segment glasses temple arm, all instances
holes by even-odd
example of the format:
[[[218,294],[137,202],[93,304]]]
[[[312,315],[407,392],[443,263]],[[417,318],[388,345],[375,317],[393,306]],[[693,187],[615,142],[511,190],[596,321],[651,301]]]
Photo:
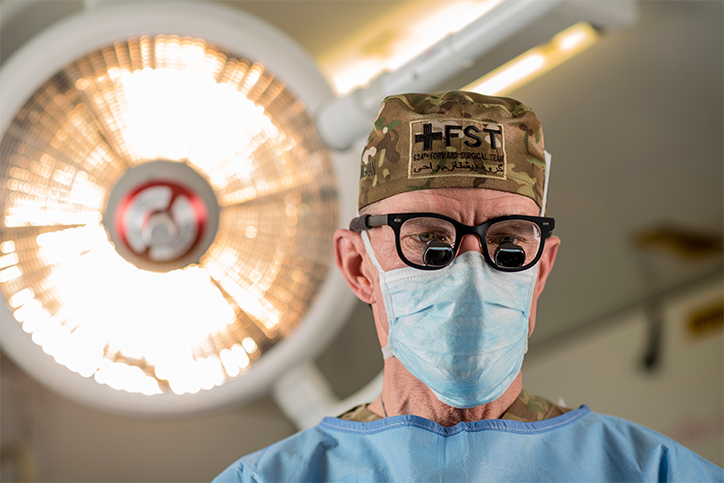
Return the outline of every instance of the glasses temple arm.
[[[373,215],[375,216],[370,216],[365,220],[367,227],[371,228],[372,227],[383,226],[388,225],[388,215]]]
[[[388,215],[377,215],[373,216],[368,214],[365,214],[353,219],[350,223],[349,228],[351,231],[361,232],[370,228],[374,227],[387,225]]]

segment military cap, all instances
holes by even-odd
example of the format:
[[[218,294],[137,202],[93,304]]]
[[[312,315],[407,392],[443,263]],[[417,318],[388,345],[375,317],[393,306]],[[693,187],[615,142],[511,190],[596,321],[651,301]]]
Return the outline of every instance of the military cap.
[[[361,158],[359,208],[399,193],[416,190],[449,187],[469,187],[490,189],[515,193],[530,197],[542,208],[544,202],[545,162],[543,133],[540,123],[531,109],[514,99],[489,96],[463,91],[450,91],[431,94],[406,94],[387,97],[382,103]]]

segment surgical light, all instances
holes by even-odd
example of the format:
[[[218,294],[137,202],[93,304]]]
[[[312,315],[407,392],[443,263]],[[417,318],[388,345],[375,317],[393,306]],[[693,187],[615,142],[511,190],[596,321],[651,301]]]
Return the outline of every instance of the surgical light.
[[[41,380],[72,397],[103,408],[134,414],[184,413],[253,398],[290,365],[316,352],[312,327],[327,322],[326,311],[339,311],[347,297],[340,282],[328,273],[332,258],[331,236],[340,222],[336,160],[320,139],[308,110],[332,95],[322,79],[288,42],[239,13],[219,6],[176,5],[172,11],[158,4],[98,7],[58,26],[69,38],[90,36],[97,47],[89,49],[87,39],[77,38],[77,54],[52,69],[37,61],[44,56],[54,62],[40,41],[34,44],[41,52],[15,61],[36,64],[19,70],[4,66],[5,90],[28,91],[0,121],[0,289],[9,309],[3,315],[3,348]],[[30,77],[33,68],[47,72],[32,90],[11,75]],[[108,32],[72,28],[72,24],[105,24]],[[297,67],[288,83],[279,75]],[[328,307],[312,309],[320,296]],[[255,45],[261,37],[278,46]]]
[[[117,389],[146,394],[197,392],[220,385],[244,371],[299,323],[329,266],[332,232],[336,226],[335,182],[330,160],[300,102],[260,64],[229,55],[200,39],[159,35],[131,38],[81,57],[44,84],[17,114],[0,147],[3,189],[2,218],[4,256],[0,268],[0,288],[12,307],[15,319],[43,350],[71,370]]]

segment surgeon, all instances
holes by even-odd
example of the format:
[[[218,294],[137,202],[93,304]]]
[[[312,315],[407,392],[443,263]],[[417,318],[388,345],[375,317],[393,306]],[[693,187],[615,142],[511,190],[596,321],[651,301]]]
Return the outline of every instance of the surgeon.
[[[560,241],[554,234],[555,220],[544,215],[551,158],[545,151],[541,124],[530,108],[513,99],[456,91],[392,96],[383,101],[361,159],[359,205],[360,216],[351,221],[349,230],[337,230],[334,240],[337,264],[355,296],[371,306],[384,360],[384,384],[378,399],[238,460],[217,477],[216,482],[337,481],[724,481],[724,471],[668,438],[631,422],[595,413],[585,406],[572,411],[523,390],[521,368],[528,340],[535,326],[537,301],[554,264]]]

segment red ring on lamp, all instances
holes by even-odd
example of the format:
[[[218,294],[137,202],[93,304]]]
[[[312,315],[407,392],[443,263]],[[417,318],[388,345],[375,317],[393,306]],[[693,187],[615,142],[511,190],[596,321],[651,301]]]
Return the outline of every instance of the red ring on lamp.
[[[203,198],[194,191],[187,187],[172,181],[155,180],[140,185],[123,196],[114,212],[114,222],[117,234],[121,242],[138,256],[146,259],[152,263],[164,263],[178,260],[195,248],[203,236],[208,223],[209,210]],[[174,229],[172,243],[156,243],[146,234],[153,231],[156,226],[162,226],[164,222],[170,222]]]

